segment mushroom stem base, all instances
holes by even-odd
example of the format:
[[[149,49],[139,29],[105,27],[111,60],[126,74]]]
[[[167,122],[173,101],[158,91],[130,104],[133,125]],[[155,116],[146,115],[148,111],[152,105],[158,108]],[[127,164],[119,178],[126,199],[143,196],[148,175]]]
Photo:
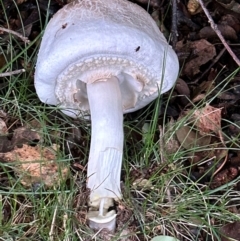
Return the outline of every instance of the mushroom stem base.
[[[107,201],[103,198],[101,201],[99,209],[99,211],[92,211],[90,210],[87,215],[90,228],[95,229],[93,230],[107,229],[110,231],[114,232],[116,227],[116,212],[113,210],[109,211],[105,209],[104,208],[104,202]]]

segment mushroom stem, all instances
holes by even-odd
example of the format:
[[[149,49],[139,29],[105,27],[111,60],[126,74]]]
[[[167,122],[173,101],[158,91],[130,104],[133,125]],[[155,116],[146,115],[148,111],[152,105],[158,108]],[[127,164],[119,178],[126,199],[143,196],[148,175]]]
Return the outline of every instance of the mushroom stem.
[[[120,183],[120,177],[122,161],[123,143],[123,114],[122,99],[118,80],[115,76],[110,78],[98,80],[91,84],[87,84],[87,91],[91,115],[91,121],[92,127],[90,151],[88,165],[88,181],[87,186],[91,189],[89,205],[94,209],[99,210],[98,215],[101,216],[101,223],[103,223],[104,212],[107,216],[106,221],[109,222],[108,208],[113,205],[113,199],[117,200],[121,198]],[[115,211],[114,213],[114,219],[115,217]]]

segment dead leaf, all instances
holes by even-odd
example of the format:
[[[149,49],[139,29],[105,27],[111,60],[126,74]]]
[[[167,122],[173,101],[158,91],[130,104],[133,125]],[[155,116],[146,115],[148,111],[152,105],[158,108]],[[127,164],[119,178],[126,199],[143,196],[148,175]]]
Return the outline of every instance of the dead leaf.
[[[1,109],[0,110],[0,118],[6,118],[7,117],[7,113]]]
[[[219,172],[214,176],[212,182],[211,180],[210,186],[213,190],[214,189],[228,183],[236,178],[238,174],[238,169],[235,167],[232,167],[225,169]]]
[[[187,84],[183,79],[179,78],[178,79],[176,83],[175,88],[175,89],[178,93],[179,94],[183,95],[190,96],[190,92],[189,88]]]
[[[214,162],[213,161],[211,166],[211,164],[209,164],[209,168],[214,167],[214,171],[213,176],[214,176],[223,168],[227,161],[228,157],[228,150],[225,145],[224,140],[222,133],[221,126],[221,109],[219,108],[215,108],[207,104],[206,106],[200,109],[194,111],[193,115],[192,116],[191,121],[196,128],[197,128],[197,132],[202,136],[206,136],[211,135],[212,131],[216,134],[217,138],[212,138],[211,143],[211,149],[207,151],[210,158],[213,158]]]
[[[231,116],[231,121],[232,121],[229,125],[228,129],[229,133],[232,137],[238,137],[240,134],[240,115],[236,113],[233,113]]]
[[[19,5],[27,1],[28,0],[17,0],[17,4]]]
[[[232,27],[227,25],[223,25],[219,24],[217,26],[219,30],[225,39],[232,40],[237,40],[238,38],[236,32]],[[205,26],[207,27],[203,27],[199,32],[199,37],[202,38],[210,40],[217,38],[218,38],[217,34],[215,32],[210,26]]]
[[[240,222],[236,222],[238,221],[231,223],[229,223],[221,227],[220,230],[221,237],[221,241],[240,241]]]
[[[36,183],[42,183],[48,187],[55,186],[53,185],[58,185],[61,181],[66,179],[69,173],[69,169],[65,166],[57,161],[57,157],[56,152],[52,147],[46,148],[48,147],[42,148],[39,146],[32,147],[24,144],[22,148],[15,147],[13,151],[5,153],[0,153],[0,158],[2,162],[7,162],[15,164],[11,166],[20,178],[20,182],[25,186],[29,187]]]
[[[133,188],[134,186],[137,190],[139,188],[144,189],[151,188],[153,187],[152,183],[149,179],[139,178],[140,179],[136,179],[133,183]]]
[[[180,100],[183,105],[187,105],[188,101],[189,103],[188,99],[190,99],[190,90],[187,84],[183,79],[179,78],[178,79],[176,83],[175,88],[175,89],[180,96],[177,98],[180,98]]]
[[[32,144],[32,143],[36,144],[41,138],[41,137],[38,132],[32,129],[25,127],[21,127],[14,130],[13,136],[11,142],[12,140],[12,146],[14,147],[18,145],[27,144]]]
[[[237,13],[240,13],[240,5],[236,0],[232,0],[228,1],[225,3],[224,1],[220,0],[216,0],[218,3],[227,9]]]
[[[214,84],[214,80],[209,80],[211,81],[204,81],[198,86],[193,90],[192,98],[192,102],[195,103],[205,98],[208,93],[213,89],[215,85]]]
[[[211,136],[209,135],[205,135],[203,136],[201,135],[196,131],[190,127],[188,126],[183,126],[177,130],[176,129],[176,133],[178,140],[183,147],[188,150],[189,149],[193,149],[196,147],[205,147],[209,145],[211,141]]]
[[[232,27],[236,32],[237,34],[240,30],[240,22],[235,16],[228,14],[227,14],[223,16],[222,17],[220,21],[220,22],[222,25],[226,25]]]
[[[198,127],[198,130],[201,135],[205,135],[212,131],[216,134],[218,135],[220,130],[221,130],[221,110],[223,109],[211,107],[208,103],[206,106],[201,109],[194,110],[193,117],[196,121],[195,125]]]
[[[6,136],[0,136],[0,152],[6,152],[10,151],[12,147],[11,145],[11,141],[7,139],[9,138]]]
[[[188,150],[189,149],[194,149],[194,147],[205,147],[209,145],[211,141],[211,135],[201,135],[197,129],[195,128],[194,123],[192,120],[192,119],[187,118],[187,120],[184,120],[185,117],[189,115],[189,111],[185,111],[179,116],[178,121],[183,121],[184,124],[181,124],[180,128],[178,128],[175,132],[178,140],[182,147],[183,147]]]
[[[213,59],[216,54],[216,51],[214,46],[206,40],[204,39],[200,39],[202,40],[198,40],[191,43],[190,47],[194,57],[189,61],[185,64],[183,72],[185,74],[190,78],[192,78],[192,77],[200,72],[200,66],[207,63],[209,61]]]
[[[213,176],[217,174],[224,166],[228,158],[228,150],[225,146],[222,136],[221,131],[221,127],[220,123],[221,119],[221,109],[213,108],[215,109],[209,108],[209,104],[208,106],[199,110],[195,110],[195,112],[189,111],[183,112],[177,121],[184,121],[185,124],[175,131],[177,138],[181,145],[184,149],[189,150],[188,154],[188,160],[192,165],[192,170],[196,171],[198,168],[200,176],[208,172],[208,175]],[[189,115],[189,117],[186,122],[182,119]],[[217,111],[218,110],[220,111],[220,117],[216,116]],[[211,132],[217,133],[216,138]],[[214,119],[214,124],[212,122],[211,118]],[[213,112],[216,115],[213,116]],[[216,127],[216,121],[218,125]],[[215,118],[219,121],[217,122]],[[221,140],[219,143],[219,139]]]
[[[202,10],[201,6],[197,0],[189,0],[187,6],[187,8],[190,14],[193,15],[194,15],[202,11]]]

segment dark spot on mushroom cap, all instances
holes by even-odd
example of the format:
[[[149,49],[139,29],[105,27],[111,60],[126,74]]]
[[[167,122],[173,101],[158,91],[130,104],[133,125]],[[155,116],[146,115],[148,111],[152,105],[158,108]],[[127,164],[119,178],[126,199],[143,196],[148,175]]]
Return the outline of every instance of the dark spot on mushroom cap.
[[[62,25],[62,29],[65,29],[67,25],[67,23],[66,23]]]
[[[135,50],[137,53],[140,49],[140,46],[138,46]]]

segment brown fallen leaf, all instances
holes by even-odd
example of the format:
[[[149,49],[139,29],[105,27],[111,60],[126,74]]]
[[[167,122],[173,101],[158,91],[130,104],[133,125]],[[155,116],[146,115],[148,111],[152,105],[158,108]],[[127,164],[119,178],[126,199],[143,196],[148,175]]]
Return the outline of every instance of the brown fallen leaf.
[[[236,222],[238,221],[231,223],[229,223],[221,227],[220,230],[221,237],[221,241],[240,241],[240,222]]]
[[[201,6],[197,0],[189,0],[187,4],[187,8],[190,14],[193,15],[194,15],[202,11],[202,10]]]
[[[181,145],[184,149],[189,150],[188,155],[188,160],[194,167],[196,170],[196,164],[199,172],[203,173],[208,172],[211,176],[215,176],[224,166],[228,158],[228,151],[223,140],[221,129],[221,110],[208,105],[201,109],[195,110],[194,113],[187,111],[182,113],[178,120],[179,121],[187,116],[192,115],[188,120],[184,122],[185,124],[175,131],[177,138]],[[217,135],[215,136],[213,135],[213,131]]]
[[[201,135],[201,134],[190,127],[188,126],[183,126],[177,130],[176,129],[176,133],[178,140],[185,149],[194,149],[196,146],[197,148],[201,147],[205,148],[210,144],[211,140],[211,136],[209,135]]]
[[[240,2],[239,4],[236,0],[232,0],[224,2],[225,1],[220,0],[216,0],[218,3],[227,9],[237,13],[240,13]]]
[[[21,3],[28,1],[26,0],[17,0],[17,5],[23,4]]]
[[[204,64],[213,59],[216,54],[216,50],[214,46],[206,40],[205,39],[201,39],[193,42],[189,44],[190,43],[187,43],[187,47],[190,47],[190,51],[192,52],[194,57],[189,61],[187,61],[185,65],[183,70],[183,74],[185,74],[190,78],[191,78],[197,74],[200,73],[200,67]]]
[[[216,174],[210,184],[210,186],[213,190],[214,189],[228,183],[233,180],[235,179],[238,174],[238,169],[235,167],[230,167],[230,168],[222,170]]]
[[[228,100],[226,101],[235,100],[237,101],[240,97],[239,95],[238,97],[238,95],[231,92],[232,91],[227,91],[221,92],[217,89],[212,92],[214,95],[216,92],[217,96],[216,97],[222,100]]]
[[[139,178],[133,181],[135,182],[132,183],[132,187],[136,189],[143,190],[144,188],[144,190],[148,189],[152,189],[154,188],[152,183],[151,180],[143,178]]]
[[[221,110],[223,109],[211,107],[208,103],[206,106],[200,109],[195,110],[193,114],[193,119],[197,121],[196,122],[195,124],[198,128],[198,132],[199,131],[201,135],[209,134],[209,132],[213,131],[214,133],[218,135],[220,130],[221,130]]]
[[[229,125],[228,130],[229,134],[233,137],[237,137],[240,136],[240,114],[237,113],[233,113],[231,116],[231,123]]]
[[[214,81],[212,80],[208,80],[210,81],[204,81],[198,86],[194,89],[193,88],[192,98],[193,99],[191,99],[193,103],[195,103],[202,100],[202,99],[206,98],[206,97],[211,90],[215,87]]]
[[[7,152],[11,150],[11,143],[8,139],[7,136],[0,136],[0,152]]]
[[[175,88],[175,89],[177,92],[179,96],[180,97],[178,97],[180,101],[183,105],[187,105],[189,103],[190,95],[190,90],[187,84],[183,79],[179,78],[178,79],[176,83]]]
[[[232,27],[227,25],[222,25],[220,24],[217,26],[219,30],[225,39],[232,40],[237,40],[238,38],[236,32]],[[218,38],[217,34],[216,33],[210,26],[205,26],[207,27],[203,27],[199,32],[199,37],[202,38],[210,40],[217,38]]]
[[[53,149],[56,147],[45,147],[43,148],[39,146],[32,147],[24,144],[22,148],[15,147],[13,151],[5,153],[0,153],[0,161],[5,162],[11,163],[11,167],[13,168],[15,172],[20,178],[20,182],[25,186],[29,187],[36,183],[42,183],[47,187],[51,187],[55,185],[58,185],[61,181],[66,180],[69,174],[69,169],[65,164],[57,162],[57,158],[56,151]]]
[[[199,133],[203,136],[205,135],[209,135],[209,133],[214,132],[221,142],[219,144],[218,141],[214,141],[214,145],[221,145],[218,147],[214,148],[215,155],[214,156],[218,163],[221,162],[221,164],[217,166],[216,170],[214,171],[213,176],[214,176],[223,168],[227,161],[228,157],[228,153],[227,148],[226,148],[221,128],[221,108],[215,108],[211,106],[207,103],[206,106],[200,109],[194,111],[192,119],[193,119],[194,123],[194,124],[197,128]]]
[[[240,30],[240,21],[234,16],[230,14],[225,14],[227,15],[223,15],[220,21],[221,24],[223,25],[227,25],[233,28],[236,32],[237,34]]]
[[[30,128],[26,127],[20,127],[16,129],[15,128],[13,135],[11,142],[12,142],[12,146],[14,147],[18,145],[26,144],[30,144],[38,142],[41,140],[41,137],[38,132]]]

